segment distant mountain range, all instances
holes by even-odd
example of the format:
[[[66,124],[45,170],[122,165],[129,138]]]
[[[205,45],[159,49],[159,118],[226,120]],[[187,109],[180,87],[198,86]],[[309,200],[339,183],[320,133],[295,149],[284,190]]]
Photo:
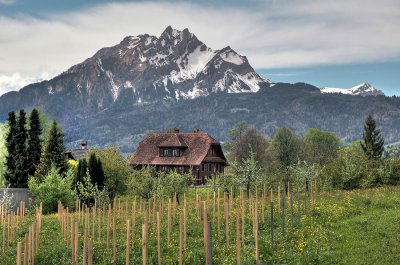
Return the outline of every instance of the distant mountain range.
[[[4,121],[9,111],[23,108],[27,110],[38,107],[52,118],[57,118],[64,126],[67,145],[72,146],[82,139],[89,140],[89,144],[101,146],[116,144],[126,153],[131,152],[139,140],[150,131],[162,131],[169,127],[180,127],[184,131],[188,131],[195,127],[200,127],[222,141],[227,141],[227,130],[241,119],[255,125],[265,135],[272,136],[278,127],[285,125],[292,127],[297,133],[302,134],[310,127],[314,127],[335,132],[347,142],[361,137],[363,120],[370,113],[375,114],[387,142],[399,140],[400,127],[400,99],[385,97],[381,91],[367,84],[348,89],[319,88],[303,83],[294,84],[274,83],[256,73],[245,56],[240,55],[228,46],[219,50],[209,48],[187,29],[180,31],[167,27],[159,37],[146,34],[133,37],[126,37],[117,45],[99,50],[95,55],[72,67],[53,79],[28,85],[17,92],[10,92],[0,96],[0,121]],[[361,97],[369,95],[373,97]]]

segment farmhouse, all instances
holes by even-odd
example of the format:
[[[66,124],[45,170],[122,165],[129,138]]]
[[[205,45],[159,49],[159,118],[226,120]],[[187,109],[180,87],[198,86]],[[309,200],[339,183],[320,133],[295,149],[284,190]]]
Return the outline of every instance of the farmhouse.
[[[75,160],[77,161],[86,157],[87,152],[89,151],[87,147],[87,141],[82,141],[80,142],[81,148],[78,148],[66,149],[65,152],[66,155],[69,160]]]
[[[196,185],[205,184],[208,179],[218,173],[224,173],[224,169],[228,164],[221,147],[220,143],[207,133],[201,133],[199,129],[194,129],[192,133],[180,133],[178,128],[175,128],[173,133],[153,133],[147,136],[144,140],[139,143],[137,148],[130,160],[130,164],[135,168],[139,169],[146,165],[150,165],[155,166],[156,170],[163,171],[176,170],[182,173],[192,171]]]

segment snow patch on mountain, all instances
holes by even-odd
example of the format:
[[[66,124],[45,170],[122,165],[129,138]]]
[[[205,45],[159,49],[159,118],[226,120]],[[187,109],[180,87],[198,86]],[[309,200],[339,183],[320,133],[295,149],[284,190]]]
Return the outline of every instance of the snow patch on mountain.
[[[321,93],[338,94],[354,95],[365,96],[372,96],[385,95],[382,91],[367,83],[363,83],[361,84],[348,89],[344,88],[340,88],[326,87],[320,89]]]

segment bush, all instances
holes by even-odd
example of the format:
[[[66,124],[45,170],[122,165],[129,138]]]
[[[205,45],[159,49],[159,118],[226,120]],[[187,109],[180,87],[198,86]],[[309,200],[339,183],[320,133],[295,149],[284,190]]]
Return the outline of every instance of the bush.
[[[76,196],[75,192],[71,189],[74,176],[72,170],[69,170],[64,178],[60,176],[58,170],[53,166],[48,174],[44,179],[43,182],[39,182],[33,177],[29,178],[28,186],[34,197],[37,205],[41,202],[43,207],[43,213],[49,213],[57,211],[58,201],[60,201],[65,207],[74,208],[75,204]]]
[[[155,191],[154,195],[160,198],[164,196],[165,197],[172,198],[176,194],[178,198],[182,194],[187,190],[188,186],[192,179],[192,175],[190,173],[182,174],[174,170],[169,172],[158,172],[156,178],[154,179],[154,183]]]
[[[192,179],[192,175],[189,173],[181,174],[177,171],[163,172],[157,172],[154,167],[146,166],[139,170],[136,170],[132,175],[129,182],[129,187],[133,194],[141,197],[147,199],[149,199],[155,196],[159,198],[163,197],[167,197],[169,198],[173,197],[175,193],[179,196],[185,192],[188,186]]]
[[[125,158],[121,155],[117,147],[112,146],[104,149],[92,149],[90,153],[94,153],[101,160],[102,164],[102,168],[104,172],[104,188],[108,191],[110,198],[114,198],[117,193],[122,193],[126,192],[127,188],[128,177],[130,176],[130,166],[127,162]]]

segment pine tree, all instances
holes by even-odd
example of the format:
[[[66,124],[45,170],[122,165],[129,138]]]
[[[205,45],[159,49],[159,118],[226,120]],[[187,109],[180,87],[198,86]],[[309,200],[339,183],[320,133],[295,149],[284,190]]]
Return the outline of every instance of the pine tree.
[[[63,135],[62,130],[58,125],[56,121],[54,120],[49,131],[47,140],[45,144],[44,150],[42,154],[40,159],[40,163],[36,170],[35,177],[39,180],[43,180],[50,170],[53,164],[58,170],[60,175],[65,175],[68,169],[67,155],[65,155],[65,151],[63,139],[64,135]]]
[[[21,109],[18,116],[17,121],[15,133],[15,148],[14,163],[15,167],[14,178],[15,179],[14,183],[9,183],[14,187],[22,188],[27,187],[28,178],[28,174],[27,151],[26,145],[28,136],[26,126],[26,115],[25,111]]]
[[[16,128],[16,117],[15,112],[10,112],[8,115],[8,124],[9,130],[8,134],[6,138],[6,145],[8,154],[6,158],[6,171],[5,176],[4,176],[6,180],[12,187],[14,182],[16,182],[14,177],[15,175],[15,163],[14,159],[16,155],[16,144],[15,140]]]
[[[380,159],[384,150],[384,140],[380,133],[380,130],[376,128],[376,125],[375,121],[371,115],[369,115],[366,120],[365,122],[363,136],[363,143],[361,143],[361,146],[369,159]]]
[[[41,154],[42,148],[40,137],[42,133],[42,130],[40,121],[39,117],[39,113],[37,109],[33,109],[30,116],[29,129],[28,134],[29,134],[27,151],[28,161],[29,175],[34,175],[37,166],[39,165],[40,161]]]

